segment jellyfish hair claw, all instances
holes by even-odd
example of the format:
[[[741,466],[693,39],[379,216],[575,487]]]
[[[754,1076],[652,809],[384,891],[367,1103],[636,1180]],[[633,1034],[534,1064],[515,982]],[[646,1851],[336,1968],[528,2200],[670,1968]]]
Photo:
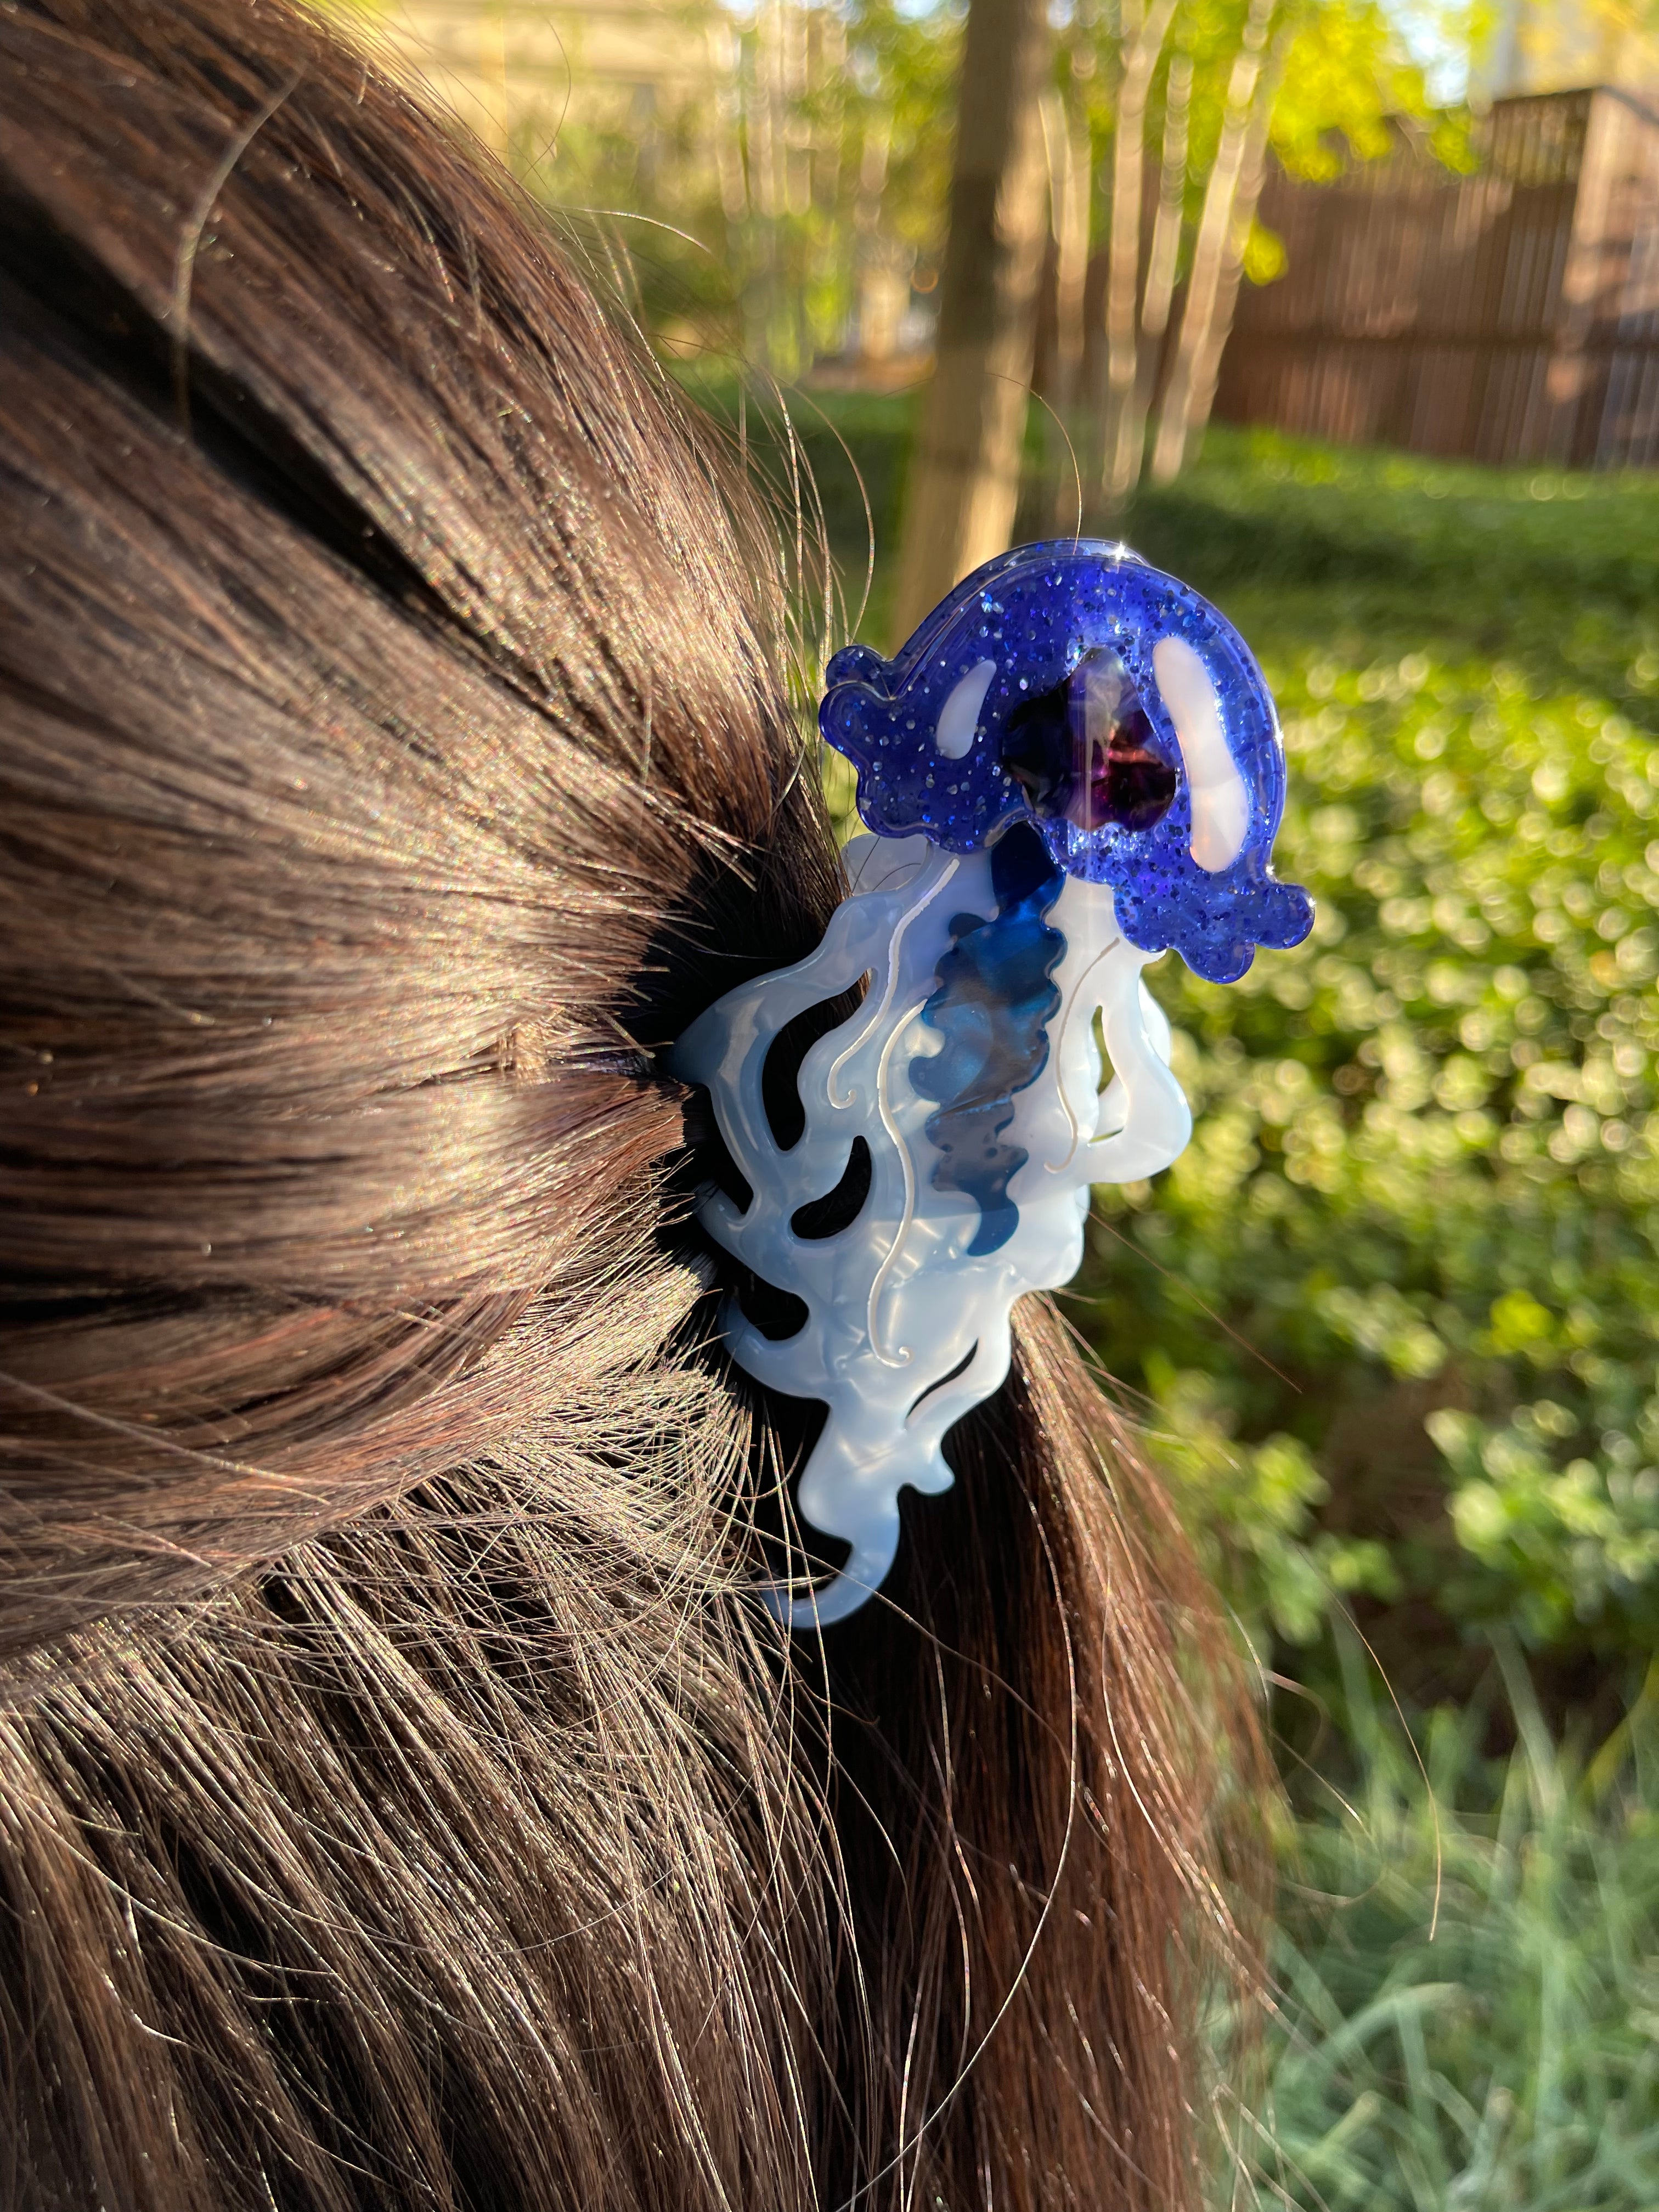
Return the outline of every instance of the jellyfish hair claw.
[[[1079,1267],[1091,1184],[1140,1181],[1174,1161],[1191,1133],[1190,1111],[1169,1066],[1170,1030],[1142,980],[1146,963],[1169,947],[1208,980],[1235,981],[1261,946],[1294,945],[1312,922],[1307,895],[1273,877],[1270,850],[1284,804],[1284,761],[1273,705],[1248,647],[1215,608],[1117,545],[1071,540],[1017,549],[959,585],[890,661],[855,645],[832,659],[820,720],[824,738],[855,763],[863,834],[846,848],[850,889],[810,957],[732,991],[693,1023],[674,1049],[675,1073],[708,1089],[721,1133],[753,1196],[744,1208],[718,1191],[703,1196],[699,1216],[715,1240],[759,1277],[805,1303],[806,1321],[787,1339],[770,1339],[729,1298],[725,1339],[735,1362],[769,1389],[824,1403],[828,1418],[798,1486],[801,1518],[851,1547],[848,1563],[827,1585],[767,1596],[787,1623],[828,1625],[855,1611],[887,1575],[897,1549],[901,1489],[939,1492],[954,1480],[941,1448],[951,1425],[1000,1385],[1011,1363],[1011,1308],[1023,1292],[1061,1286]],[[793,1146],[778,1143],[762,1097],[766,1055],[790,1021],[864,980],[861,1003],[805,1054],[796,1080],[805,1125]]]

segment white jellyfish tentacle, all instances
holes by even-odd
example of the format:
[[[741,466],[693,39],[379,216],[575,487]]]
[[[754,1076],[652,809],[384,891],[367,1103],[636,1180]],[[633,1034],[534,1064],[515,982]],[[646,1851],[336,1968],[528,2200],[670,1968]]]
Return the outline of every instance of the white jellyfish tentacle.
[[[904,936],[911,925],[942,892],[957,870],[959,863],[953,856],[939,855],[943,866],[922,868],[921,890],[913,902],[898,918],[888,951],[882,988],[873,1012],[860,1021],[852,1042],[842,1048],[830,1066],[827,1080],[831,1103],[838,1108],[853,1104],[854,1094],[840,1095],[836,1081],[845,1066],[882,1025],[890,1009],[899,972],[899,955]]]
[[[1069,880],[1050,919],[1066,934],[1067,951],[1055,979],[1062,991],[1062,1010],[1052,1029],[1052,1048],[1057,1065],[1059,1099],[1069,1137],[1063,1151],[1048,1155],[1044,1170],[1050,1176],[1067,1175],[1074,1167],[1079,1149],[1097,1133],[1101,1084],[1100,1058],[1094,1042],[1094,1022],[1107,994],[1127,982],[1139,986],[1138,957],[1132,947],[1123,957],[1124,945],[1111,893],[1105,887]]]
[[[1176,1156],[1191,1127],[1185,1103],[1168,1068],[1168,1030],[1139,980],[1147,957],[1121,935],[1110,889],[1067,877],[1047,918],[1065,945],[1052,977],[1060,998],[1039,1073],[1012,1098],[1005,1139],[1027,1154],[1007,1183],[1016,1223],[993,1251],[971,1252],[981,1224],[977,1200],[934,1178],[943,1157],[927,1132],[938,1105],[912,1079],[945,1041],[923,1015],[958,918],[997,913],[989,853],[952,857],[923,840],[864,837],[847,849],[852,890],[810,958],[738,988],[699,1018],[675,1048],[674,1072],[708,1088],[721,1134],[753,1194],[746,1209],[711,1191],[698,1209],[708,1232],[763,1279],[805,1301],[808,1318],[794,1336],[769,1339],[729,1299],[722,1323],[732,1360],[770,1389],[825,1402],[826,1423],[798,1486],[801,1520],[851,1548],[845,1567],[819,1589],[769,1588],[767,1600],[785,1623],[825,1626],[854,1611],[882,1581],[897,1549],[900,1491],[943,1492],[954,1480],[941,1446],[950,1426],[1000,1386],[1010,1365],[1012,1306],[1021,1294],[1065,1284],[1080,1264],[1091,1182],[1144,1177]],[[767,1053],[786,1024],[869,975],[864,1004],[804,1055],[796,1081],[805,1127],[792,1148],[779,1146],[766,1116],[762,1083]],[[828,1236],[801,1236],[793,1217],[842,1183],[858,1137],[870,1148],[870,1190],[854,1218]],[[1103,1098],[1095,1013],[1100,1012],[1115,1081]]]
[[[1170,1069],[1170,1036],[1168,1021],[1146,987],[1142,971],[1154,957],[1127,942],[1117,924],[1114,896],[1108,887],[1069,878],[1049,918],[1066,935],[1067,951],[1054,979],[1062,989],[1062,1012],[1053,1027],[1056,1079],[1053,1096],[1058,1113],[1052,1138],[1042,1154],[1045,1174],[1066,1188],[1141,1180],[1170,1164],[1191,1138],[1191,1110]],[[1096,1015],[1100,1016],[1112,1080],[1101,1089],[1101,1055],[1095,1039]],[[1039,1096],[1026,1111],[1026,1124],[1034,1127],[1043,1106]]]
[[[1170,1164],[1191,1139],[1192,1119],[1189,1105],[1169,1066],[1170,1029],[1137,971],[1132,989],[1102,1003],[1103,1029],[1115,1079],[1100,1098],[1097,1133],[1083,1151],[1083,1170],[1090,1183],[1140,1182]]]
[[[890,1031],[878,1064],[876,1089],[878,1110],[885,1133],[898,1155],[903,1183],[903,1210],[891,1243],[876,1273],[867,1298],[866,1318],[869,1341],[876,1357],[891,1367],[908,1366],[913,1355],[908,1346],[899,1346],[890,1353],[884,1348],[880,1324],[881,1297],[889,1278],[899,1259],[915,1214],[916,1164],[904,1132],[895,1117],[890,1089],[890,1065],[894,1050],[907,1027],[924,1011],[925,1000],[914,1006]]]

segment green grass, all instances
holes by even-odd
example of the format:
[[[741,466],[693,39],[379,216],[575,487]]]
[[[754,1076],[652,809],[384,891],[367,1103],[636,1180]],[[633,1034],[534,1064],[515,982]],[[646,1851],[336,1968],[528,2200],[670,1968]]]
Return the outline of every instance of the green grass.
[[[1218,2202],[1292,2204],[1312,2212],[1650,2212],[1659,2198],[1659,1818],[1653,1796],[1659,1746],[1651,1690],[1593,1758],[1553,1741],[1513,1648],[1501,1648],[1495,1695],[1518,1726],[1519,1744],[1505,1760],[1482,1758],[1485,1704],[1437,1713],[1422,1730],[1422,1768],[1405,1746],[1396,1715],[1373,1691],[1351,1638],[1343,1646],[1350,1743],[1327,1761],[1339,1780],[1295,1778],[1299,1819],[1287,1851],[1273,1968],[1279,2003],[1269,2039],[1267,2094],[1229,2123],[1236,2154],[1220,2176]]]

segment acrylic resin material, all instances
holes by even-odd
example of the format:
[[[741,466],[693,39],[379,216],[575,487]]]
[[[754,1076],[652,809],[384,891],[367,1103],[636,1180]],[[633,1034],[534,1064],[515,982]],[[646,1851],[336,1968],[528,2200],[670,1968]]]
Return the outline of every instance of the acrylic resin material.
[[[1142,1180],[1171,1163],[1190,1134],[1190,1113],[1169,1067],[1169,1028],[1141,979],[1146,963],[1169,945],[1213,981],[1238,976],[1259,945],[1290,945],[1306,934],[1312,912],[1304,893],[1273,878],[1269,855],[1284,798],[1283,758],[1271,696],[1243,641],[1205,600],[1117,546],[1067,540],[1005,555],[960,586],[890,662],[855,647],[831,660],[822,731],[859,766],[859,808],[869,830],[846,850],[850,890],[810,957],[732,992],[696,1021],[675,1048],[675,1073],[708,1089],[723,1138],[753,1195],[746,1208],[713,1191],[699,1206],[707,1230],[757,1276],[805,1303],[800,1329],[774,1340],[728,1301],[726,1340],[737,1364],[772,1389],[825,1403],[827,1421],[799,1486],[802,1519],[852,1549],[839,1575],[817,1590],[768,1592],[782,1619],[826,1625],[855,1610],[886,1576],[899,1540],[899,1491],[942,1492],[953,1480],[941,1448],[951,1425],[1000,1386],[1009,1367],[1013,1300],[1067,1282],[1080,1263],[1091,1184]],[[864,979],[860,1006],[806,1052],[797,1077],[805,1132],[785,1149],[769,1122],[762,1085],[767,1054],[786,1024]]]

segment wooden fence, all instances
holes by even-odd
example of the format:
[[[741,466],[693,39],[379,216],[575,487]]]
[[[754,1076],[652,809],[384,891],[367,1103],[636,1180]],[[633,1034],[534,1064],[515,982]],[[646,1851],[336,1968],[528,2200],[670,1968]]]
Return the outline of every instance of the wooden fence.
[[[1287,273],[1266,287],[1244,286],[1222,366],[1216,413],[1345,442],[1384,444],[1488,461],[1605,467],[1659,462],[1659,112],[1631,94],[1606,88],[1496,102],[1478,140],[1480,168],[1467,177],[1449,172],[1402,137],[1395,155],[1322,185],[1298,182],[1275,170],[1264,190],[1259,219],[1285,240]]]

